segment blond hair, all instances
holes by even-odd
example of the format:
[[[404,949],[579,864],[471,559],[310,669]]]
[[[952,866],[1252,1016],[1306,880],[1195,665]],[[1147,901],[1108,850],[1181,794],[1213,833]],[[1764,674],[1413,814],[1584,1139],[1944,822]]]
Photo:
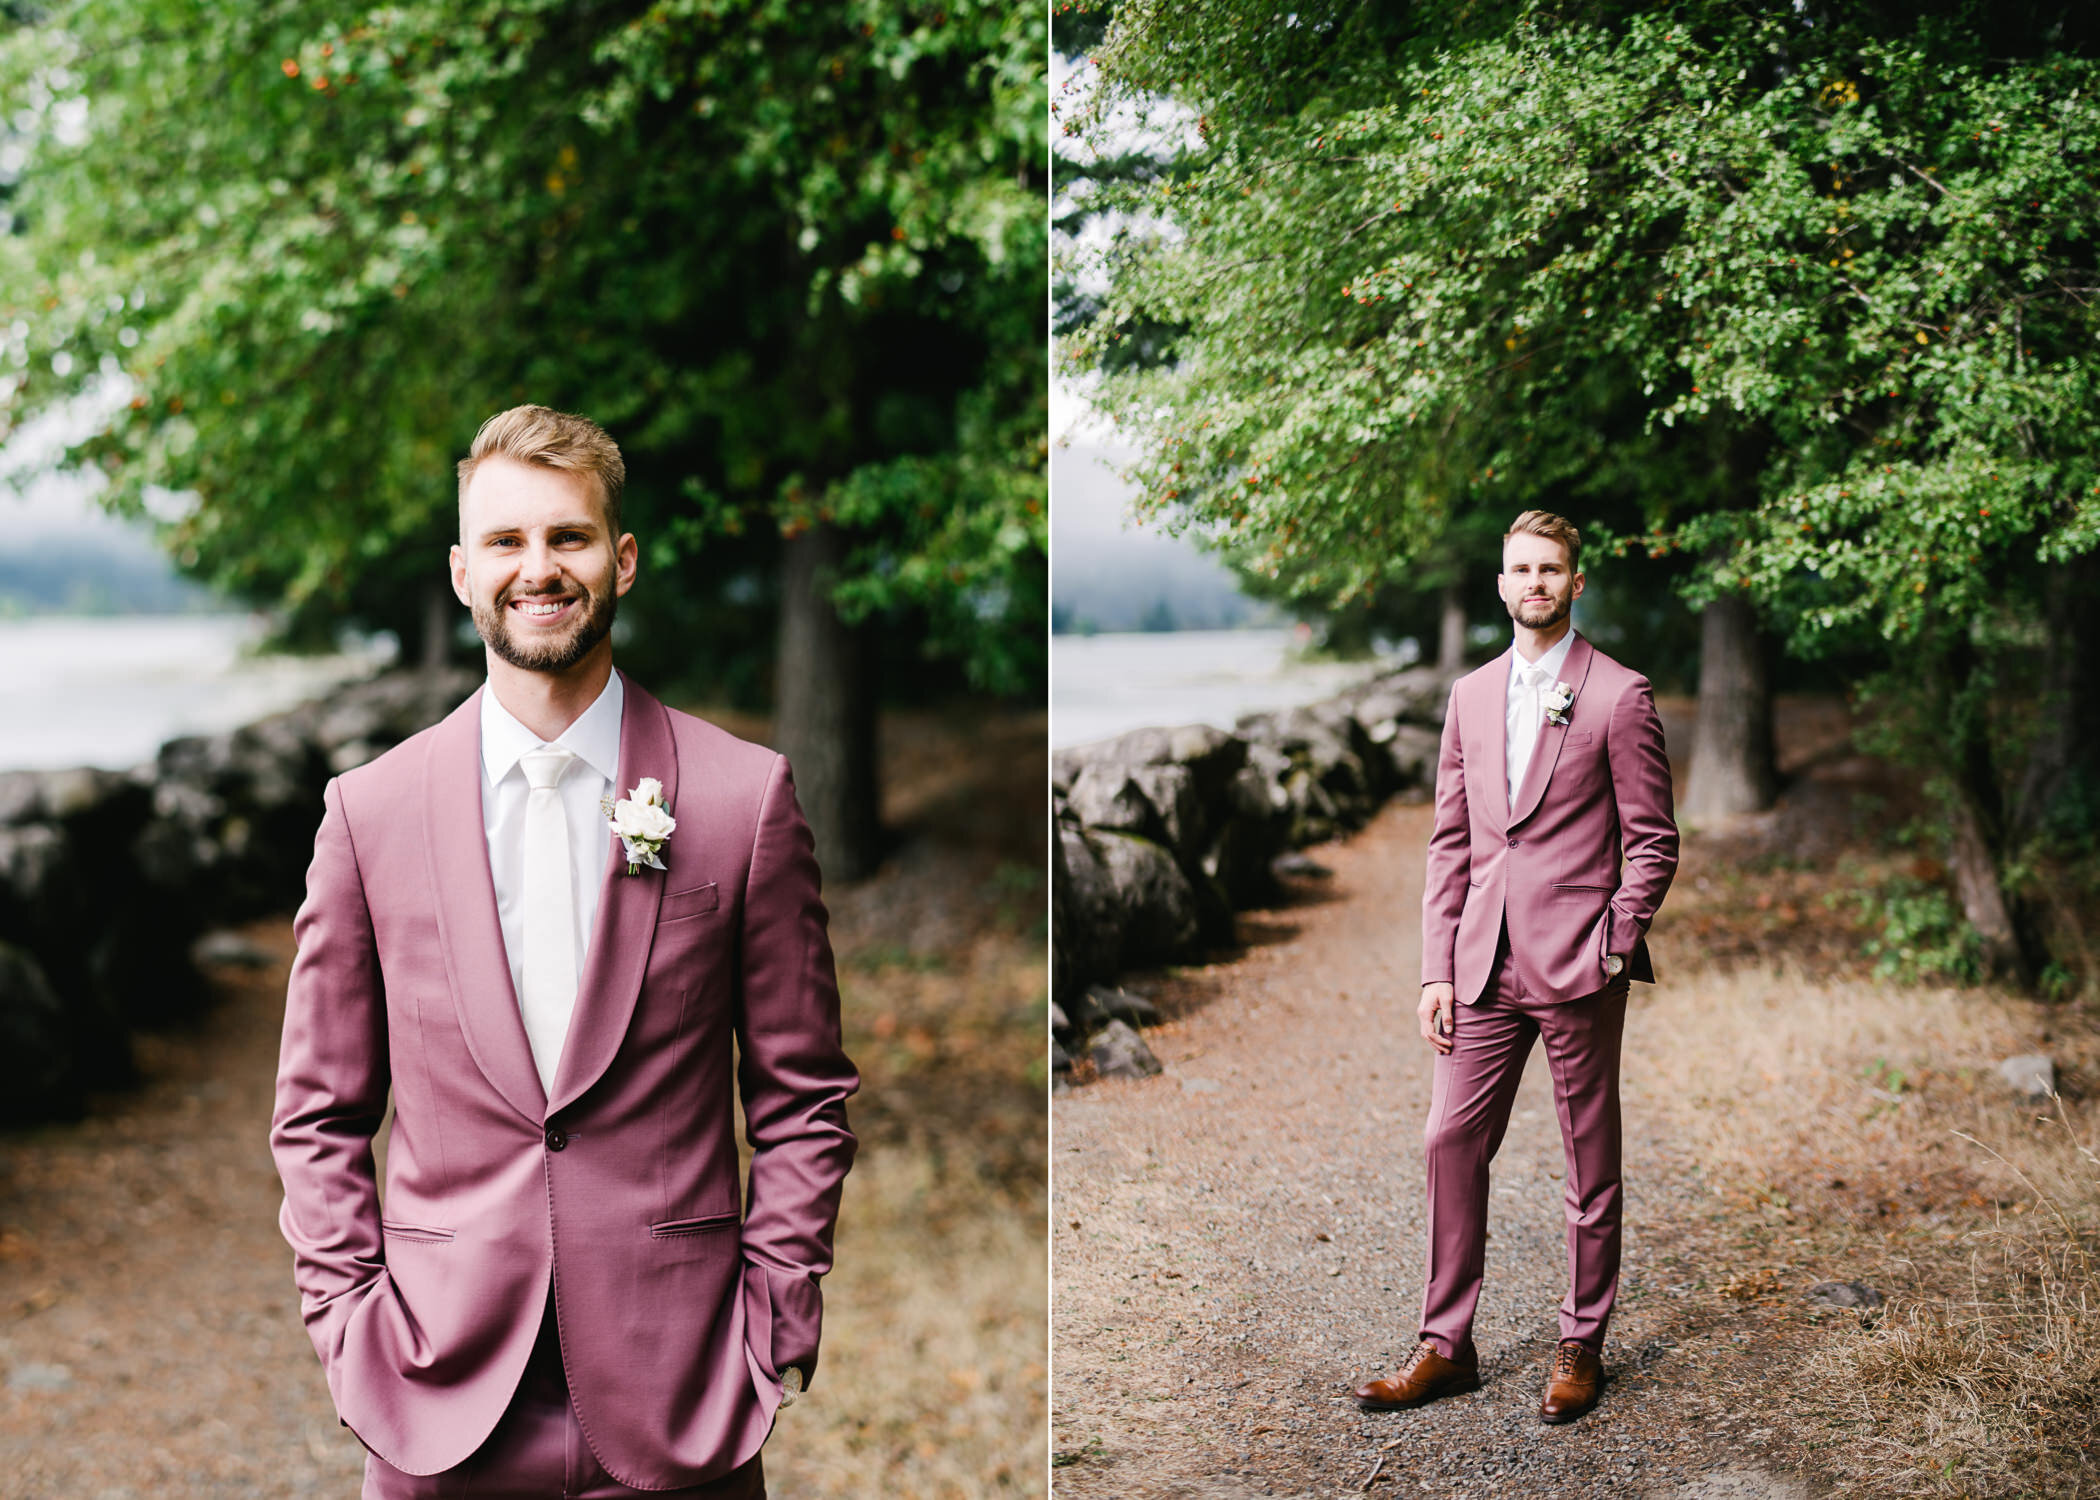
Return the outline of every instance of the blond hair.
[[[1535,535],[1560,544],[1567,551],[1570,573],[1580,572],[1580,533],[1573,523],[1554,513],[1536,509],[1525,511],[1514,520],[1503,538],[1505,545],[1509,538],[1519,534]]]
[[[594,481],[602,499],[608,528],[614,540],[620,536],[620,503],[626,473],[619,447],[601,427],[586,418],[536,405],[520,405],[494,415],[481,424],[467,457],[457,465],[459,499],[463,502],[472,475],[485,459],[500,455],[522,463],[579,474]]]

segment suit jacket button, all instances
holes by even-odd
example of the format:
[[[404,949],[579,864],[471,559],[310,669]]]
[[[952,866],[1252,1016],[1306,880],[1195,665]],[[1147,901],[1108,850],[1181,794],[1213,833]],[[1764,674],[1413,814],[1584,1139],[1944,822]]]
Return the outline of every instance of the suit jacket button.
[[[546,1145],[549,1150],[558,1152],[564,1149],[567,1143],[567,1136],[561,1129],[549,1129],[546,1134]]]
[[[1518,847],[1520,842],[1518,839],[1513,838],[1508,841],[1508,846],[1512,848]]]

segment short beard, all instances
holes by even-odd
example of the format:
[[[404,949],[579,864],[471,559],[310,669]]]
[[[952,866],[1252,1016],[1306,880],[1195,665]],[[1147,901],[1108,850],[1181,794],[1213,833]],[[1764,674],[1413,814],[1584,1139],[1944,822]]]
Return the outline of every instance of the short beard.
[[[595,594],[578,586],[580,610],[577,620],[566,639],[551,640],[533,649],[522,645],[510,634],[507,605],[515,599],[540,596],[507,592],[497,598],[492,607],[476,603],[472,610],[473,625],[489,649],[505,662],[522,670],[557,674],[575,667],[610,633],[616,613],[616,594]]]
[[[1513,622],[1535,631],[1548,630],[1568,617],[1572,604],[1572,596],[1563,598],[1549,598],[1543,601],[1525,599],[1508,605],[1508,611]],[[1549,606],[1548,618],[1535,622],[1524,618],[1521,612],[1525,606],[1543,602]]]

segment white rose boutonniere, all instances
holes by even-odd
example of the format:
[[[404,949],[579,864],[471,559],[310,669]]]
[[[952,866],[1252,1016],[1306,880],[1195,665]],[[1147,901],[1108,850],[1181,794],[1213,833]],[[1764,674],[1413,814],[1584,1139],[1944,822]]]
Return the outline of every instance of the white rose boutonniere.
[[[661,782],[653,778],[642,778],[625,799],[615,801],[610,795],[601,801],[601,808],[613,833],[621,840],[628,861],[627,874],[636,875],[644,864],[658,870],[666,869],[659,855],[677,825],[665,802]]]
[[[1572,701],[1572,688],[1564,681],[1559,681],[1545,694],[1543,700],[1547,718],[1554,724],[1565,727],[1569,722],[1567,710]]]

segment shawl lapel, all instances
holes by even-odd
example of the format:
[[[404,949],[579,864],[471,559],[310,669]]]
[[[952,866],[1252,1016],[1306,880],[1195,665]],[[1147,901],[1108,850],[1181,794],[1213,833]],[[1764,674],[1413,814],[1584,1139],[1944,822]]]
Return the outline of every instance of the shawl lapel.
[[[438,934],[455,1007],[468,1050],[492,1086],[519,1113],[537,1124],[544,1118],[545,1101],[516,998],[493,885],[483,813],[480,716],[483,687],[442,721],[430,741],[425,779],[428,870],[434,892]]]
[[[1486,778],[1485,803],[1495,811],[1494,821],[1506,828],[1510,810],[1507,779],[1507,703],[1508,675],[1513,646],[1478,674],[1472,711],[1474,718],[1483,728],[1476,743],[1482,748],[1482,774]]]
[[[571,1020],[545,1112],[548,1118],[583,1094],[610,1064],[628,1028],[647,965],[667,873],[645,866],[629,877],[622,848],[609,829],[605,832],[608,848],[599,904]],[[659,780],[674,818],[678,815],[678,763],[669,714],[662,704],[622,673],[624,696],[620,744],[620,768],[613,795],[618,798],[645,776]],[[701,837],[697,819],[681,822],[666,853],[666,864],[676,864],[678,838],[690,847]]]
[[[1534,748],[1517,801],[1508,825],[1513,828],[1535,813],[1556,765],[1568,731],[1567,725],[1557,724],[1542,715],[1538,741]],[[1563,665],[1564,677],[1573,690],[1569,713],[1571,721],[1595,653],[1586,639],[1577,634]]]

